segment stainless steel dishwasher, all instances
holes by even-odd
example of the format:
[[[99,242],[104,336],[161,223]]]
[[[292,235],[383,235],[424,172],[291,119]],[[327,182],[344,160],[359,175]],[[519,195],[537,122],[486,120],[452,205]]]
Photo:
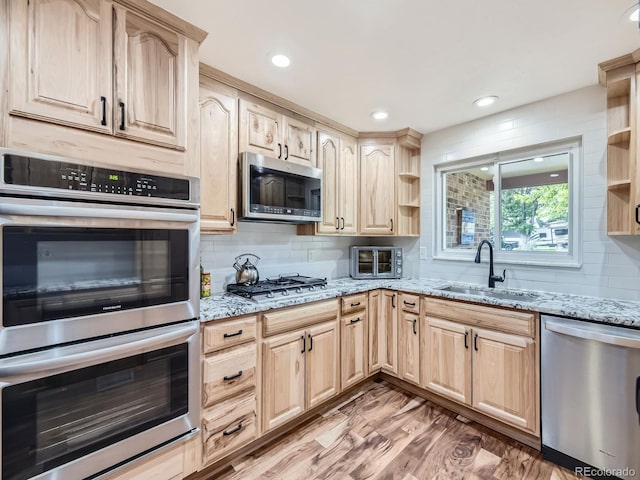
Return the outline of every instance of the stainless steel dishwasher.
[[[640,478],[640,330],[543,315],[541,319],[542,440],[544,457],[573,469],[595,467],[601,475],[608,475],[624,478]]]

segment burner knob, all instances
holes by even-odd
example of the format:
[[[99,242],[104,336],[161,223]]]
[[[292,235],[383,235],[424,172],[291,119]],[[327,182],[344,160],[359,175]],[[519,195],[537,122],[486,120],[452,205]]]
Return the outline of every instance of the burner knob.
[[[309,287],[309,291],[314,291],[315,289],[316,288],[312,285],[310,286]]]
[[[300,287],[298,287],[294,290],[298,293],[302,293],[302,288]]]
[[[274,296],[273,292],[268,292],[266,295],[267,298],[274,298]]]
[[[290,293],[286,290],[283,290],[282,293],[283,296],[288,296],[289,294]]]

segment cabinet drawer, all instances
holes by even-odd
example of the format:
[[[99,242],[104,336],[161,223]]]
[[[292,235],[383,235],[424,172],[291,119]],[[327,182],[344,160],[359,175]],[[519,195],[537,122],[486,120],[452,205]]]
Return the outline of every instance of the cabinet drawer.
[[[256,316],[248,316],[235,319],[207,324],[204,329],[203,342],[203,351],[205,354],[244,343],[256,339]]]
[[[491,329],[533,337],[535,333],[535,314],[531,312],[514,311],[499,308],[432,298],[428,298],[425,302],[425,314],[429,316],[451,320],[471,325],[475,325]]]
[[[205,407],[212,405],[217,401],[228,397],[244,390],[253,389],[255,385],[256,365],[256,346],[254,342],[228,351],[218,353],[204,359],[203,372],[203,403]]]
[[[414,295],[405,293],[400,293],[399,298],[399,304],[402,310],[409,312],[419,314],[420,298],[418,295]]]
[[[263,313],[263,335],[267,336],[290,331],[317,323],[331,320],[336,318],[338,305],[336,299],[332,299],[326,301],[318,302],[297,307],[286,308]]]
[[[345,314],[366,308],[367,302],[367,293],[360,294],[352,295],[345,297],[341,297],[341,310],[342,314]]]
[[[256,436],[256,399],[254,393],[240,397],[230,399],[213,409],[204,412],[202,423],[203,461],[205,465],[251,442]]]

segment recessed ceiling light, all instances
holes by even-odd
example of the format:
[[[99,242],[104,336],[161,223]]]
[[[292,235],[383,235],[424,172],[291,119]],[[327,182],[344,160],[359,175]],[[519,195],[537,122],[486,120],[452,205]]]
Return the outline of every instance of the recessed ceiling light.
[[[487,96],[476,99],[473,103],[473,104],[479,107],[482,107],[491,105],[497,101],[499,97],[495,96]]]
[[[281,54],[276,54],[271,59],[273,64],[278,67],[283,68],[288,67],[291,63],[289,58],[285,55]]]
[[[638,22],[640,18],[640,8],[636,7],[632,12],[629,17],[630,20],[634,22]]]
[[[542,157],[537,157],[532,160],[535,162],[543,162],[544,160],[544,158]]]
[[[559,177],[559,174],[557,173],[554,173],[550,174],[550,177],[555,178],[555,177]]]
[[[483,171],[488,171],[489,169],[489,167],[481,167],[480,170]]]
[[[383,120],[388,118],[388,113],[384,111],[376,111],[371,114],[371,117],[375,119],[376,120]]]

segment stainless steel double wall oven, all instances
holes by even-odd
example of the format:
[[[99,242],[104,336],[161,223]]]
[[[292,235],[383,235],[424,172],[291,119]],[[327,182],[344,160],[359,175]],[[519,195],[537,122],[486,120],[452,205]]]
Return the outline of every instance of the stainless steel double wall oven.
[[[1,480],[92,478],[133,458],[196,433],[199,422],[199,215],[199,187],[197,178],[161,176],[138,170],[125,171],[87,162],[1,149],[0,220],[2,306],[0,310]]]

